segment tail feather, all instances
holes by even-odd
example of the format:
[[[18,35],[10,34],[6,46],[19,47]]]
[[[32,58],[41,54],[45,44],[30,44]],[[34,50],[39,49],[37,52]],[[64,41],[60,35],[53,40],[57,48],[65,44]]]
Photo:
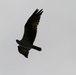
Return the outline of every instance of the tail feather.
[[[28,58],[29,50],[28,50],[21,46],[18,46],[18,49],[19,53],[20,53],[26,57],[27,58]]]

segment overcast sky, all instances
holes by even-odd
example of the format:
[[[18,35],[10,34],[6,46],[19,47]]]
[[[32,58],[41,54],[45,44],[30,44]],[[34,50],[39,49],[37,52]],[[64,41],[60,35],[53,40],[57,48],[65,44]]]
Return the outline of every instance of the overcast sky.
[[[0,0],[0,75],[76,75],[76,0]],[[18,45],[15,40],[17,39],[21,39],[23,35],[24,27],[24,25],[28,19],[32,14],[35,10],[37,8],[42,9],[42,7],[44,11],[41,17],[40,23],[39,23],[37,36],[35,41],[34,44],[41,47],[43,51],[39,52],[32,49],[29,54],[29,58],[28,59],[26,58],[18,52],[17,45]]]

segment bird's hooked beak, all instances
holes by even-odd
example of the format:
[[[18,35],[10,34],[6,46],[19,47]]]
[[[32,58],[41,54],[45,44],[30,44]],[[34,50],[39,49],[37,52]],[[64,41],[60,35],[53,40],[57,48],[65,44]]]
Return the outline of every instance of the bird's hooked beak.
[[[15,41],[19,44],[21,42],[18,40]]]

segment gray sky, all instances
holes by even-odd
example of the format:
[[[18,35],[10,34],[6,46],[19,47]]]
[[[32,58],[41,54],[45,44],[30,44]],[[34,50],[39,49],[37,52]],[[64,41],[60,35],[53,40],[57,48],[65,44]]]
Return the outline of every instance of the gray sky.
[[[0,75],[76,75],[76,1],[74,0],[0,0]],[[42,47],[42,51],[40,52],[36,51],[32,49],[29,54],[29,58],[28,59],[23,56],[20,54],[19,53],[17,47],[17,43],[14,41],[17,39],[21,39],[23,35],[24,27],[24,25],[28,19],[32,14],[35,10],[37,8],[42,9],[43,7],[44,12],[41,17],[40,24],[39,22],[37,37],[34,43],[34,44],[39,46]]]

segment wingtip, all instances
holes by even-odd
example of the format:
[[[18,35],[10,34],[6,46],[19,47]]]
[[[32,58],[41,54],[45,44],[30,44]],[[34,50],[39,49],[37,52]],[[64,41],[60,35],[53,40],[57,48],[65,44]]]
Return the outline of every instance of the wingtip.
[[[43,12],[43,9],[39,10],[38,7],[34,12],[33,14],[40,14],[40,16]]]
[[[40,10],[38,8],[35,10]]]
[[[42,9],[39,11],[43,11],[43,9]]]
[[[43,12],[43,9],[40,9],[40,11],[37,7],[36,11]]]
[[[35,11],[36,12],[40,11],[39,10],[38,7]]]
[[[40,14],[40,16],[43,12],[43,10],[42,8],[39,12],[38,10],[38,14]]]

